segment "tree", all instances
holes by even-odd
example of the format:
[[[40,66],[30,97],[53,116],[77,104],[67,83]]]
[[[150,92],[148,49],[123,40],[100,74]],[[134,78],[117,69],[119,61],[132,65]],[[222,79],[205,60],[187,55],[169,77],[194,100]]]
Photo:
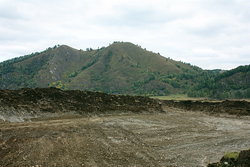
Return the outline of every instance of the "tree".
[[[75,77],[79,74],[76,72],[74,72],[70,74],[69,77]]]
[[[86,51],[93,51],[93,49],[91,48],[86,48]]]
[[[245,91],[244,96],[246,98],[250,98],[250,88],[249,88]]]
[[[242,98],[243,96],[242,92],[241,91],[237,91],[235,94],[235,98]]]

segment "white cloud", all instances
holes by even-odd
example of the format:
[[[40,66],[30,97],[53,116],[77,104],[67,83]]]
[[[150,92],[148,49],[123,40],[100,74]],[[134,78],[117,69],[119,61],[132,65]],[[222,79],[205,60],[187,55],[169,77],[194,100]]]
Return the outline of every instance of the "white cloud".
[[[227,69],[235,68],[240,65],[249,64],[250,44],[250,4],[248,0],[202,0],[198,1],[194,0],[185,1],[181,0],[116,0],[95,0],[89,1],[85,0],[81,1],[77,0],[24,0],[20,1],[16,0],[0,0],[0,61],[42,50],[57,44],[65,44],[78,49],[84,49],[88,47],[97,48],[97,47],[106,46],[114,41],[128,41],[137,44],[151,51],[159,52],[164,56],[183,61],[208,69],[218,68]]]

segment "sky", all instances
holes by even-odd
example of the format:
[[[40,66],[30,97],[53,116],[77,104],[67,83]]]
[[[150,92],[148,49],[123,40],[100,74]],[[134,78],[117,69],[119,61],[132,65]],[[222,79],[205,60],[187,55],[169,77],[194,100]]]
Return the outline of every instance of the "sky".
[[[16,57],[22,56],[45,50],[46,48],[64,44],[77,49],[96,48],[109,45],[115,41],[119,41],[130,42],[166,57],[198,66],[204,69],[222,69],[229,70],[237,67],[241,65],[250,65],[250,0],[90,0],[0,0],[0,62]]]

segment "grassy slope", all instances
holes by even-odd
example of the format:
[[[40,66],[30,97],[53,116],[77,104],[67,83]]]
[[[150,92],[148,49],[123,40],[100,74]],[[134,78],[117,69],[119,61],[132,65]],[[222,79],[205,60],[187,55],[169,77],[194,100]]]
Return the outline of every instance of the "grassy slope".
[[[151,81],[142,86],[138,86],[133,90],[131,89],[134,83],[142,81],[143,82],[148,79],[153,75],[166,75],[170,73],[178,73],[182,71],[182,70],[174,65],[175,61],[166,61],[166,58],[154,53],[149,52],[137,46],[130,43],[115,43],[110,46],[106,48],[99,51],[94,51],[92,54],[93,59],[97,59],[98,61],[90,67],[84,70],[79,72],[78,76],[72,80],[70,88],[77,87],[78,89],[105,90],[105,92],[109,92],[126,93],[126,92],[133,93],[133,91],[142,92],[146,89],[148,90],[153,89],[158,86],[163,89],[166,88],[171,89],[171,91],[175,90],[172,86],[166,83],[161,82],[157,80]],[[189,66],[182,63],[186,68],[190,68]],[[119,90],[123,89],[123,91]]]

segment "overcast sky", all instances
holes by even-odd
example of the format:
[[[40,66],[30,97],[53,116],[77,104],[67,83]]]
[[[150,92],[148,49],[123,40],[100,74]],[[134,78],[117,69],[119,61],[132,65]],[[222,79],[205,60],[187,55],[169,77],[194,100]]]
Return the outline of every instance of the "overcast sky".
[[[250,0],[0,0],[0,62],[8,59],[42,51],[49,47],[59,44],[65,44],[77,49],[96,48],[108,45],[114,41],[118,41],[131,42],[149,50],[178,61],[187,62],[205,69],[230,69],[235,68],[240,65],[250,65]]]

